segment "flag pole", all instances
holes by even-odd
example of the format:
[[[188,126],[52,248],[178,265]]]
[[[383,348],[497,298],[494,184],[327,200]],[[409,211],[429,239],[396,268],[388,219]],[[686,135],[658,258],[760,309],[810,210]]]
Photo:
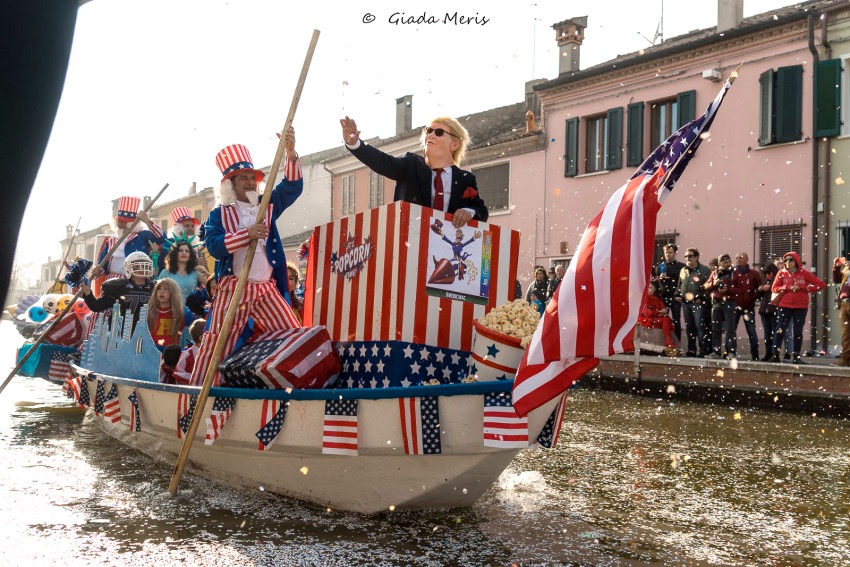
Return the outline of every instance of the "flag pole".
[[[73,307],[76,301],[82,294],[83,290],[81,285],[69,303],[50,324],[49,326],[41,335],[16,365],[5,380],[0,387],[1,394],[11,380],[36,350],[36,349],[53,330],[57,325]],[[96,267],[101,268],[107,265],[111,257],[120,244],[124,242],[128,235],[132,233],[133,228],[138,224],[139,220],[138,215],[124,233],[109,250],[103,259]],[[142,211],[146,213],[163,193],[168,188],[169,184],[167,182],[160,191]]]
[[[168,489],[171,496],[176,494],[207,399],[228,337],[231,332],[234,319],[247,283],[247,279],[255,253],[258,241],[255,239],[250,242],[238,281],[215,344],[212,356],[206,369],[202,386],[196,402],[195,409],[183,442]],[[272,193],[276,176],[283,158],[287,134],[292,124],[297,107],[319,36],[319,30],[314,30],[302,67],[282,133],[266,185],[267,189],[263,194],[255,223],[263,222]]]

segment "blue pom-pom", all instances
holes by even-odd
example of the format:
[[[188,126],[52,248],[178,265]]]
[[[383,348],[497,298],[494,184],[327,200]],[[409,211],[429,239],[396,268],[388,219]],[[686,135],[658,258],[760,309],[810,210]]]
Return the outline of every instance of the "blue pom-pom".
[[[86,275],[94,263],[90,260],[77,258],[74,263],[69,266],[67,274],[65,276],[65,280],[69,287],[77,287],[81,282],[87,284],[88,286],[89,282]]]

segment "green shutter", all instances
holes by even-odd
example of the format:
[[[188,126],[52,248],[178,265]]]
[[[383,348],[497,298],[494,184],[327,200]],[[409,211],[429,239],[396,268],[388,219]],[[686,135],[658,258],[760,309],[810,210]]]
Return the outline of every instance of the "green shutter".
[[[628,107],[627,142],[627,166],[640,166],[644,159],[643,152],[644,133],[643,131],[644,123],[644,102],[630,103]]]
[[[782,67],[777,70],[776,80],[775,101],[776,108],[775,141],[779,143],[801,140],[802,134],[802,65]]]
[[[609,109],[607,112],[607,137],[605,163],[605,169],[609,170],[622,168],[623,132],[623,107]]]
[[[775,78],[775,73],[771,68],[761,74],[759,79],[760,85],[760,118],[759,141],[759,146],[765,146],[774,142],[774,97],[773,97]]]
[[[565,177],[572,177],[578,175],[578,140],[579,118],[571,118],[566,121],[565,152]]]
[[[815,137],[836,136],[840,134],[841,128],[840,112],[841,98],[841,61],[837,58],[816,63],[814,72],[815,104]]]
[[[683,125],[691,121],[695,118],[696,98],[696,90],[690,90],[692,91],[682,92],[677,94],[678,118],[678,124],[674,125],[674,131]]]

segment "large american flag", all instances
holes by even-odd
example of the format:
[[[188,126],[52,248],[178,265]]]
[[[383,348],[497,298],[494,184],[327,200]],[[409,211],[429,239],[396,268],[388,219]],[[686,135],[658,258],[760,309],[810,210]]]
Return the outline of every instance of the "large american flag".
[[[424,398],[399,398],[398,403],[405,453],[410,455],[431,454],[437,454],[441,453],[440,427],[438,401],[438,397],[426,397]]]
[[[681,127],[650,155],[626,184],[613,194],[602,211],[588,225],[558,291],[549,304],[518,369],[513,391],[514,404],[518,413],[524,415],[564,392],[579,378],[598,364],[598,357],[634,350],[633,334],[649,275],[653,253],[657,213],[705,136],[731,83],[727,81],[703,115]]]
[[[331,454],[355,456],[358,454],[358,431],[357,400],[327,400],[325,406],[325,412],[323,428],[322,454]]]

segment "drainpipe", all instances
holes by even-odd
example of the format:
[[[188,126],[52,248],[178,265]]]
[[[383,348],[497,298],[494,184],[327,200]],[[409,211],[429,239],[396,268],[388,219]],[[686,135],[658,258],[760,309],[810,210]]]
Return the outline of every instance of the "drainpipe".
[[[811,256],[815,269],[817,266],[819,253],[818,244],[819,239],[818,232],[818,217],[819,143],[815,136],[816,122],[816,102],[813,95],[812,147],[811,168],[811,196],[812,214],[811,218],[812,234],[812,247]],[[821,311],[819,298],[817,294],[812,294],[811,298],[812,314],[812,319],[810,327],[810,343],[813,351],[817,351],[818,329]],[[813,57],[813,69],[817,67],[820,57],[814,42],[814,13],[808,12],[808,45]],[[815,88],[813,79],[813,93]]]
[[[827,137],[824,142],[824,150],[823,193],[824,211],[822,215],[823,223],[823,234],[824,244],[822,248],[822,265],[826,271],[830,265],[829,246],[831,231],[831,204],[830,200],[831,194],[831,147],[832,137]],[[824,56],[826,60],[831,59],[831,47],[828,40],[828,14],[824,12],[821,16],[821,44],[825,50]],[[824,331],[821,338],[821,347],[824,352],[828,352],[828,334],[826,330],[826,323],[829,319],[828,307],[829,303],[827,295],[823,294],[821,301],[823,311],[822,318],[824,325]],[[829,282],[831,275],[824,271],[823,275],[825,280]]]

